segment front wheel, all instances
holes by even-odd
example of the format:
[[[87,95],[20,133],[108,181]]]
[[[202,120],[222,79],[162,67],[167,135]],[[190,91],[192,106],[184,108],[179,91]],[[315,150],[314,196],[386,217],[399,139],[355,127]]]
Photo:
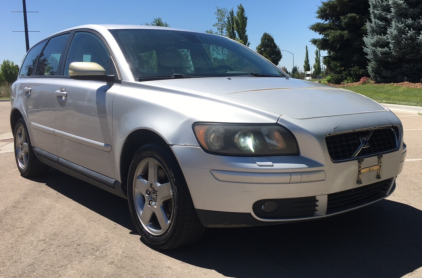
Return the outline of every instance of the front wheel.
[[[204,229],[197,215],[187,186],[179,166],[176,160],[169,150],[158,145],[153,144],[149,144],[138,149],[130,166],[128,178],[128,197],[129,207],[134,224],[141,236],[148,245],[155,248],[164,249],[173,249],[192,242],[199,238],[202,234]]]

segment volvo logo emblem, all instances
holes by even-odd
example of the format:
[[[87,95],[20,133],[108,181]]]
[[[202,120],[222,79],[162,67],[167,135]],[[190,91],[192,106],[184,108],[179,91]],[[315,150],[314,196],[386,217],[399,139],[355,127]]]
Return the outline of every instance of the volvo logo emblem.
[[[373,130],[371,130],[366,137],[361,137],[359,138],[360,142],[360,144],[359,146],[353,154],[352,157],[357,157],[362,150],[370,147],[369,140],[371,137],[373,133]]]
[[[370,141],[366,138],[361,137],[360,139],[359,137],[361,144],[362,148],[368,148],[370,147],[369,142]]]

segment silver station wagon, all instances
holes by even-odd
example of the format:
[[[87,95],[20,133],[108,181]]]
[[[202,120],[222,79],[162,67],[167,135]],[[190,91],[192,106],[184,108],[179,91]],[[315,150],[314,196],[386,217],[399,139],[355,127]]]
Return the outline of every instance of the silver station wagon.
[[[18,169],[23,177],[45,174],[51,167],[127,199],[135,227],[148,246],[161,249],[172,249],[199,239],[205,227],[239,227],[265,225],[322,218],[353,210],[386,198],[394,191],[396,178],[402,169],[406,153],[401,122],[391,111],[374,101],[356,93],[315,83],[293,79],[257,53],[234,41],[220,36],[168,28],[112,25],[87,25],[66,30],[51,36],[32,47],[26,55],[17,80],[12,87],[12,108],[10,120],[15,140],[15,155]]]

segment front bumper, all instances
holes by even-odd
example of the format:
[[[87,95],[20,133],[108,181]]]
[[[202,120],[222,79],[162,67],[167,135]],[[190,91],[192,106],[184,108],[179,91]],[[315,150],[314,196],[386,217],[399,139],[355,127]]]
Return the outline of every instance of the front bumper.
[[[395,177],[400,173],[404,161],[403,156],[405,152],[401,150],[383,155],[382,162],[381,179],[377,179],[377,173],[373,171],[362,175],[362,184],[357,184],[358,168],[357,160],[340,163],[329,162],[325,165],[311,159],[301,156],[260,158],[219,156],[206,153],[199,147],[174,145],[172,148],[180,164],[189,188],[196,209],[201,220],[206,227],[233,227],[261,225],[321,218],[337,214],[358,208],[386,198],[395,190]],[[260,201],[270,200],[293,201],[303,202],[301,198],[305,198],[312,203],[315,198],[314,207],[305,213],[279,214],[263,217],[264,214],[257,213],[257,203],[259,210]],[[357,198],[356,202],[350,202],[335,210],[330,210],[329,198],[336,193],[341,192],[365,190],[368,186],[382,182],[382,187],[376,193],[362,199]],[[362,167],[368,167],[379,164],[377,156],[364,159]]]

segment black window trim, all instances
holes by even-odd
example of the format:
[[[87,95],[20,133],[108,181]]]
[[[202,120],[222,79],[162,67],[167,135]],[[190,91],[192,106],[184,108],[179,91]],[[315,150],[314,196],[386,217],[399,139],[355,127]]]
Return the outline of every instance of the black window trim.
[[[35,68],[31,76],[31,77],[38,78],[63,78],[63,70],[62,66],[63,62],[63,54],[66,53],[66,50],[69,44],[70,34],[73,32],[66,31],[68,32],[64,32],[51,36],[47,39],[47,42],[43,48],[40,54],[44,52],[45,49],[48,45],[51,39],[58,37],[62,35],[69,35],[67,39],[61,55],[57,72],[59,73],[56,75],[49,76],[41,75],[37,75],[35,74],[37,70],[38,66],[38,61],[39,57],[38,56],[36,66]]]
[[[67,45],[65,48],[64,57],[63,63],[60,68],[60,71],[62,74],[61,78],[71,79],[72,78],[68,76],[64,76],[64,70],[66,61],[70,48],[71,44],[76,33],[84,32],[86,33],[90,33],[98,38],[103,44],[106,48],[109,53],[110,56],[117,75],[114,80],[115,83],[121,83],[122,79],[121,76],[120,71],[116,64],[114,55],[106,40],[105,40],[101,34],[96,31],[91,29],[82,28],[80,29],[76,29],[71,31]],[[89,80],[92,81],[96,81],[94,80]]]
[[[21,67],[18,74],[18,78],[31,78],[33,77],[38,63],[39,55],[37,55],[35,66],[33,70],[32,71],[30,76],[20,76],[20,74],[22,70],[24,64],[28,55],[31,51],[34,48],[40,44],[44,42],[46,42],[44,46],[39,54],[40,54],[44,51],[45,47],[48,43],[49,38],[47,38],[40,41],[31,47],[27,52],[22,62]]]

